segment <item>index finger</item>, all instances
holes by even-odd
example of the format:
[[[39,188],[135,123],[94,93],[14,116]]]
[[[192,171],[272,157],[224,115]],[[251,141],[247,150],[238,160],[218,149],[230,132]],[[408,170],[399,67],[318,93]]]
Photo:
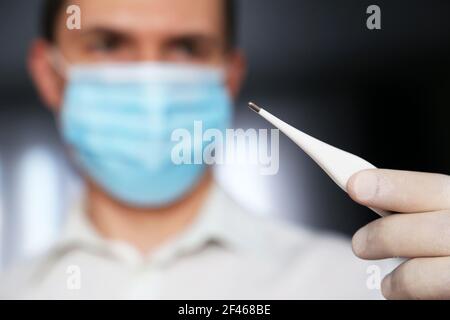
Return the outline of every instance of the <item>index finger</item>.
[[[352,176],[347,185],[347,190],[351,198],[360,204],[371,207],[402,213],[422,212],[444,210],[450,208],[450,176],[439,174],[379,169],[371,169],[362,171]]]

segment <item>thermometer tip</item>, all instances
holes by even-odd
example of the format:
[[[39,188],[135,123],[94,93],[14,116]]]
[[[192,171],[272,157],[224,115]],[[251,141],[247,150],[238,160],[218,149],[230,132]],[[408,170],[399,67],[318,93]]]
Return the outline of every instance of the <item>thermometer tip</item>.
[[[259,106],[252,102],[249,102],[249,105],[250,109],[257,113],[259,113],[261,109]]]

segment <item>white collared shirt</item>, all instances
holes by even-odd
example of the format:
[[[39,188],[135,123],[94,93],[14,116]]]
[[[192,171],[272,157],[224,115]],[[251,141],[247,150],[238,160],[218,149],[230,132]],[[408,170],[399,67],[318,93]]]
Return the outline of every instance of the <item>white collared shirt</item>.
[[[382,297],[380,291],[376,289],[376,281],[391,269],[393,265],[380,262],[366,263],[352,255],[350,240],[333,235],[325,235],[249,214],[228,197],[220,188],[214,187],[196,222],[187,230],[150,255],[144,256],[128,244],[105,240],[94,230],[81,206],[71,214],[64,236],[54,248],[44,256],[36,260],[15,268],[0,280],[0,298],[15,299],[263,299],[369,299]]]

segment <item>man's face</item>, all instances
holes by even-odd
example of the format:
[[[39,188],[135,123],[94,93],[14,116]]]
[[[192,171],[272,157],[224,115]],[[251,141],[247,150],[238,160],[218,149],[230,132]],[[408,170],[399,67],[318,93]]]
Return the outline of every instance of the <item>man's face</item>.
[[[73,31],[64,27],[67,15],[61,15],[56,35],[56,40],[66,58],[72,62],[137,61],[157,61],[197,63],[215,65],[224,63],[226,56],[226,27],[223,0],[86,0],[79,0],[72,2],[80,6],[82,14],[82,29]]]
[[[232,96],[238,93],[243,72],[243,64],[240,55],[234,50],[228,50],[227,44],[224,0],[75,0],[67,2],[58,19],[55,35],[57,46],[69,64],[109,62],[156,62],[189,63],[225,67],[228,77],[228,86]],[[63,79],[59,79],[47,60],[50,45],[41,43],[35,45],[30,58],[31,71],[42,96],[47,103],[54,108],[59,108],[65,83]],[[65,26],[68,16],[65,9],[73,3],[81,8],[81,30],[70,30]]]

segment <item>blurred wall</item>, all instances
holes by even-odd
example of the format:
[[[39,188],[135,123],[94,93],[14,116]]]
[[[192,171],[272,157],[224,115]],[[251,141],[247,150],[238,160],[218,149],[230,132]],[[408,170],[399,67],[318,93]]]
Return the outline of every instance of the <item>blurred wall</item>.
[[[267,128],[271,127],[249,111],[246,106],[247,100],[254,100],[299,128],[323,140],[364,157],[380,167],[450,173],[449,93],[450,83],[450,2],[433,0],[390,0],[372,2],[360,0],[240,0],[240,44],[247,54],[249,65],[248,79],[236,108],[236,127]],[[52,115],[41,106],[28,77],[25,63],[27,48],[38,31],[38,17],[41,0],[17,0],[0,2],[0,38],[2,42],[0,61],[0,209],[3,214],[1,259],[3,264],[42,250],[56,236],[68,207],[80,188],[76,176],[68,166]],[[263,177],[252,171],[236,171],[221,167],[218,173],[219,180],[244,205],[261,214],[268,214],[313,227],[351,234],[362,225],[376,217],[370,211],[351,202],[312,161],[285,137],[281,137],[280,173],[272,177]],[[370,31],[365,27],[366,9],[371,4],[378,4],[382,10],[382,31]]]

